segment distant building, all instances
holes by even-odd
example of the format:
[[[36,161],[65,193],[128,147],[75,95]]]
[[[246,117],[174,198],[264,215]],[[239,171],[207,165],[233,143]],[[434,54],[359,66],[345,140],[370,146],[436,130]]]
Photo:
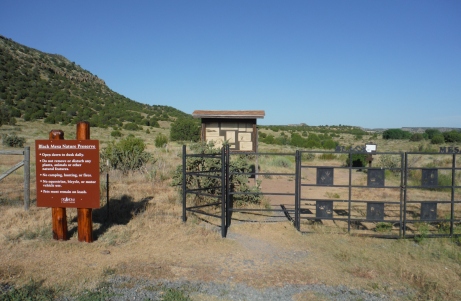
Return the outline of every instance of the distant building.
[[[232,151],[248,151],[257,152],[257,145],[258,137],[256,120],[259,118],[264,118],[265,114],[264,110],[256,110],[244,111],[246,110],[232,111],[195,110],[192,114],[193,118],[201,118],[202,123],[201,132],[201,141],[213,142],[216,147],[222,147],[225,141],[227,143]]]

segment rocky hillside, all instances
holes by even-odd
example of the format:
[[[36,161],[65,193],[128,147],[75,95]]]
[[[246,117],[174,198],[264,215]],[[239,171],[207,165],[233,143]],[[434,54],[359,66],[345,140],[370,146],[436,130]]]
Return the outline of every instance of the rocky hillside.
[[[82,120],[89,121],[92,126],[103,127],[123,127],[133,129],[139,128],[140,125],[157,127],[159,121],[172,121],[178,117],[189,117],[190,115],[168,106],[142,104],[125,97],[109,89],[103,80],[60,55],[45,53],[20,44],[0,35],[0,125],[5,123],[14,124],[17,118],[21,118],[26,121],[39,120],[52,124],[56,123],[65,124],[75,123]]]

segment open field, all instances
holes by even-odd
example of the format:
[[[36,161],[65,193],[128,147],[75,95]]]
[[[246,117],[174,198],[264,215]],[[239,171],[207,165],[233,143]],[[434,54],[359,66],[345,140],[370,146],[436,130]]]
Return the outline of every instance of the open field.
[[[136,290],[139,300],[158,300],[143,293],[158,291],[164,300],[434,300],[461,300],[461,248],[459,239],[392,240],[351,236],[323,225],[315,225],[308,234],[299,233],[288,220],[272,223],[263,222],[249,223],[234,221],[226,239],[221,238],[218,220],[207,222],[191,214],[186,224],[181,221],[180,196],[176,188],[171,186],[172,175],[181,162],[181,145],[170,142],[166,148],[156,148],[153,141],[158,133],[168,134],[168,124],[160,129],[150,129],[150,133],[131,132],[145,141],[157,162],[148,165],[145,171],[124,175],[117,171],[110,171],[110,203],[109,212],[105,198],[105,174],[101,174],[101,208],[93,211],[95,243],[80,243],[77,239],[76,209],[67,209],[68,229],[72,237],[67,241],[53,241],[51,233],[51,208],[37,208],[33,201],[29,211],[24,211],[22,204],[22,168],[0,182],[0,294],[0,299],[14,288],[25,290],[31,286],[42,295],[48,289],[53,297],[64,296],[77,300],[113,300],[133,299],[135,295],[121,297],[110,293],[116,290]],[[35,162],[34,139],[47,139],[50,129],[63,129],[66,139],[75,139],[75,126],[53,126],[36,122],[0,127],[0,134],[15,132],[18,136],[26,138],[26,145],[31,146],[32,199],[35,199]],[[386,141],[379,138],[373,140],[379,151],[408,151],[421,145],[404,141]],[[91,139],[99,139],[103,148],[111,139],[110,130],[95,128],[91,130]],[[263,189],[274,189],[275,185],[290,187],[290,180],[271,178],[262,182]],[[0,173],[22,159],[18,156],[0,156]],[[370,136],[358,142],[351,137],[343,136],[344,145],[354,144],[361,145],[370,141]],[[261,165],[272,171],[283,171],[283,167],[261,160]],[[235,291],[249,288],[265,296],[243,294],[236,297]],[[260,144],[260,151],[278,151],[277,146]],[[342,193],[325,189],[314,192],[322,196]],[[221,289],[214,291],[198,288],[208,284]],[[185,298],[167,299],[174,293]],[[278,290],[289,292],[281,298]],[[312,176],[305,173],[306,182]],[[265,204],[279,200],[265,200]],[[393,195],[380,195],[385,199]],[[357,181],[363,181],[358,174]],[[94,297],[85,299],[81,296]]]

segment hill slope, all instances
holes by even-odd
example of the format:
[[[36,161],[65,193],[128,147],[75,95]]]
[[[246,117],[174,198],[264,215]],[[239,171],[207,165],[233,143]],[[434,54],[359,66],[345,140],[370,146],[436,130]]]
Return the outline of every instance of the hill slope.
[[[22,118],[26,121],[42,119],[47,123],[54,123],[69,124],[84,120],[89,121],[92,126],[103,127],[120,127],[129,123],[131,128],[136,128],[136,125],[158,126],[158,121],[172,121],[178,117],[191,116],[172,107],[156,105],[152,106],[136,102],[117,93],[108,88],[103,80],[60,55],[45,53],[22,45],[0,35],[0,123],[14,123],[16,118]]]

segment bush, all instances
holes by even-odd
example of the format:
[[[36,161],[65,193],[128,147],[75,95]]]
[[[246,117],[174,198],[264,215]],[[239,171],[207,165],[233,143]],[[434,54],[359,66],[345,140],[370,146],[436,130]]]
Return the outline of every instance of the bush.
[[[461,142],[461,133],[457,131],[453,130],[452,131],[446,132],[443,133],[444,141],[450,143]]]
[[[438,135],[441,135],[441,132],[437,129],[427,129],[426,128],[425,133],[430,141],[434,136]]]
[[[198,142],[200,139],[200,126],[199,122],[191,118],[179,118],[171,124],[170,137],[171,141],[189,141]]]
[[[117,130],[115,130],[111,132],[111,136],[114,137],[121,137],[122,135],[121,131]]]
[[[367,154],[352,154],[352,167],[365,167],[368,165],[367,158]],[[346,160],[346,166],[350,167],[350,161],[349,156]]]
[[[419,133],[414,133],[410,138],[409,140],[415,142],[422,141],[424,139],[423,134]]]
[[[307,142],[305,146],[307,148],[320,148],[322,147],[320,137],[317,135],[313,133],[309,134],[309,135],[307,139]]]
[[[335,149],[337,145],[336,142],[335,143],[332,139],[328,139],[324,141],[323,142],[323,148],[326,149]]]
[[[384,140],[385,139],[408,139],[411,137],[411,133],[407,131],[404,131],[400,129],[390,129],[385,131],[384,131],[382,136]]]
[[[14,133],[13,133],[10,135],[6,134],[2,136],[3,144],[3,145],[11,147],[16,147],[21,148],[23,147],[25,142],[25,138],[21,137],[19,137]]]
[[[133,123],[126,123],[128,124],[124,124],[123,127],[123,128],[127,130],[131,130],[134,131],[139,130],[139,128],[137,124]]]
[[[254,172],[254,165],[251,164],[251,157],[247,155],[240,155],[233,159],[229,165],[229,170],[231,175],[230,182],[230,189],[234,192],[248,192],[248,194],[237,194],[233,195],[233,201],[237,204],[251,203],[260,204],[261,200],[259,181],[256,186],[250,187],[248,183],[249,177],[246,173]],[[191,157],[187,159],[186,166],[187,171],[208,172],[211,174],[214,172],[221,174],[221,161],[220,157],[213,158],[207,157]],[[189,175],[186,179],[186,184],[189,189],[200,188],[207,188],[201,192],[213,195],[221,192],[221,181],[220,177],[200,177]],[[196,154],[220,154],[219,150],[214,148],[212,144],[199,143],[190,145],[190,149]],[[178,186],[181,190],[182,178],[182,166],[179,164],[173,177],[173,185]],[[196,198],[196,203],[205,203],[209,201],[214,202],[215,198],[209,198],[202,196]]]
[[[155,146],[161,148],[159,147],[164,147],[168,142],[168,138],[164,135],[160,133],[155,139]]]
[[[274,136],[269,134],[265,137],[264,138],[260,136],[259,139],[259,141],[269,144],[275,144],[276,142],[275,138]]]
[[[437,134],[439,135],[434,135],[431,140],[431,143],[434,144],[441,144],[445,142],[444,136],[441,134]]]
[[[143,140],[130,135],[116,143],[113,140],[107,147],[102,150],[101,155],[102,162],[107,162],[112,169],[121,170],[125,174],[131,171],[141,170],[152,158],[151,154],[145,152],[145,144]]]

